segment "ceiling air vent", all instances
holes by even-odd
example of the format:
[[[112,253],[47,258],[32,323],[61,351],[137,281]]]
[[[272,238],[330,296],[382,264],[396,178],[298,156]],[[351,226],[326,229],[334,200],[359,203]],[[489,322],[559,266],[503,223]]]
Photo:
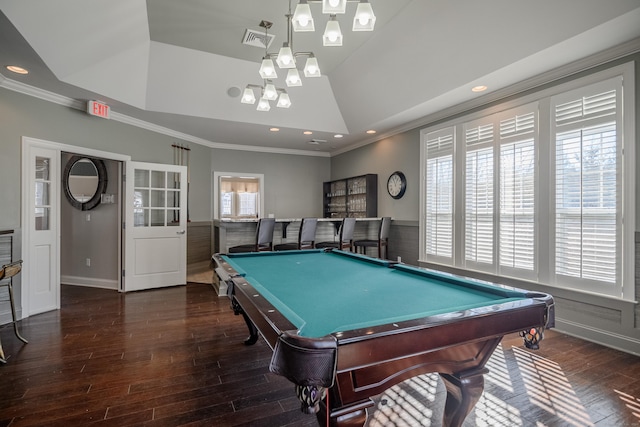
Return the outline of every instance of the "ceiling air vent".
[[[327,140],[317,139],[312,139],[307,143],[315,145],[319,145],[327,142]]]
[[[271,34],[265,35],[264,31],[259,31],[248,29],[246,29],[243,39],[242,43],[251,46],[261,48],[269,48],[270,45],[275,37],[275,35]]]

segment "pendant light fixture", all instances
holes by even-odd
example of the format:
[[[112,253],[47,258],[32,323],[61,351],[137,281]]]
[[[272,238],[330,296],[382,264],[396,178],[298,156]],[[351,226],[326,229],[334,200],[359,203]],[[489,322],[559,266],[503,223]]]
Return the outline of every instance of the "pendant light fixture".
[[[323,46],[342,46],[343,36],[340,27],[339,23],[336,18],[336,14],[330,15],[330,19],[327,23],[323,37]]]
[[[322,3],[322,13],[331,15],[322,37],[324,46],[342,46],[344,37],[337,16],[346,14],[347,3],[358,2],[353,20],[352,31],[372,31],[375,25],[376,17],[368,0],[299,0],[292,14],[291,1],[289,0],[289,11],[285,16],[287,20],[287,39],[277,53],[269,53],[265,42],[265,54],[262,59],[258,74],[265,81],[263,85],[248,84],[245,88],[240,103],[255,104],[257,99],[254,89],[260,89],[260,96],[257,107],[257,111],[269,111],[271,107],[269,101],[277,101],[276,106],[282,108],[289,108],[292,104],[289,95],[284,88],[277,88],[272,81],[278,77],[276,68],[288,70],[284,81],[288,87],[303,86],[301,74],[297,67],[297,58],[306,56],[306,62],[302,71],[306,78],[322,77],[318,61],[313,52],[295,52],[293,44],[293,32],[308,31],[315,31],[315,24],[309,3]],[[271,22],[263,20],[259,25],[265,29],[265,40],[268,40],[268,30],[273,26]]]
[[[295,10],[292,18],[292,22],[294,31],[299,32],[310,32],[315,31],[314,21],[312,16],[310,7],[307,2],[307,0],[300,0]]]

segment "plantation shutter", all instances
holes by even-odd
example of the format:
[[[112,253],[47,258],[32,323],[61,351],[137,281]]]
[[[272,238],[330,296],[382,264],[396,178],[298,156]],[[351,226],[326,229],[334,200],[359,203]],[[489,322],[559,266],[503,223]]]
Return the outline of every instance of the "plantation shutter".
[[[527,107],[525,113],[513,115],[500,121],[500,187],[499,244],[499,263],[500,269],[516,269],[533,271],[536,265],[535,242],[536,231],[535,204],[536,157],[535,142],[537,134],[536,115],[537,105]]]
[[[453,185],[453,162],[454,128],[448,128],[438,131],[429,133],[426,137],[426,163],[425,186],[426,191],[425,204],[425,228],[426,232],[425,241],[425,251],[428,259],[441,258],[440,262],[452,263],[453,259]]]
[[[602,284],[606,282],[613,295],[616,289],[613,285],[620,282],[622,269],[621,241],[622,157],[620,136],[620,79],[612,79],[552,98],[552,110],[554,114],[555,166],[555,276],[564,276],[559,280],[583,279],[578,286],[587,290],[596,289],[602,292]]]
[[[465,172],[465,262],[473,264],[485,264],[484,269],[494,264],[494,151],[493,147],[494,137],[494,123],[476,125],[470,124],[465,126],[466,165]]]

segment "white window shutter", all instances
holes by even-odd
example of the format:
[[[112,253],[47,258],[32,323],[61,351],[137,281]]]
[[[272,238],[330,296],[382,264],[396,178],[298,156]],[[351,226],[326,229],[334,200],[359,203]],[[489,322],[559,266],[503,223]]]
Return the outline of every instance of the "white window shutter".
[[[499,261],[500,268],[534,271],[536,259],[536,234],[535,202],[536,156],[535,143],[537,135],[536,112],[537,105],[532,105],[519,110],[517,115],[512,113],[500,121],[500,180],[499,210],[500,214],[498,243]]]
[[[466,163],[465,178],[465,261],[482,269],[479,265],[484,264],[485,268],[491,268],[494,264],[494,153],[493,145],[494,135],[494,127],[493,123],[477,125],[470,125],[465,128]]]
[[[552,98],[553,124],[555,148],[555,273],[558,281],[573,283],[583,289],[615,294],[615,284],[620,283],[621,267],[621,233],[622,155],[618,129],[620,125],[619,96],[615,78]]]
[[[453,199],[454,195],[453,164],[454,132],[453,128],[449,128],[427,134],[425,143],[426,149],[426,162],[425,185],[426,194],[425,201],[425,250],[427,258],[437,257],[443,262],[451,263],[453,259]]]

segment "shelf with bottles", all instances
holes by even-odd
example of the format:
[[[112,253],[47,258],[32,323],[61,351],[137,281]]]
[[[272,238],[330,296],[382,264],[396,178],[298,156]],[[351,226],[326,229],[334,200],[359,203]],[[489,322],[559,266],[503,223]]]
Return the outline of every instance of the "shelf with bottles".
[[[325,218],[360,217],[377,217],[377,174],[368,174],[360,176],[326,182],[323,185],[323,213]]]

